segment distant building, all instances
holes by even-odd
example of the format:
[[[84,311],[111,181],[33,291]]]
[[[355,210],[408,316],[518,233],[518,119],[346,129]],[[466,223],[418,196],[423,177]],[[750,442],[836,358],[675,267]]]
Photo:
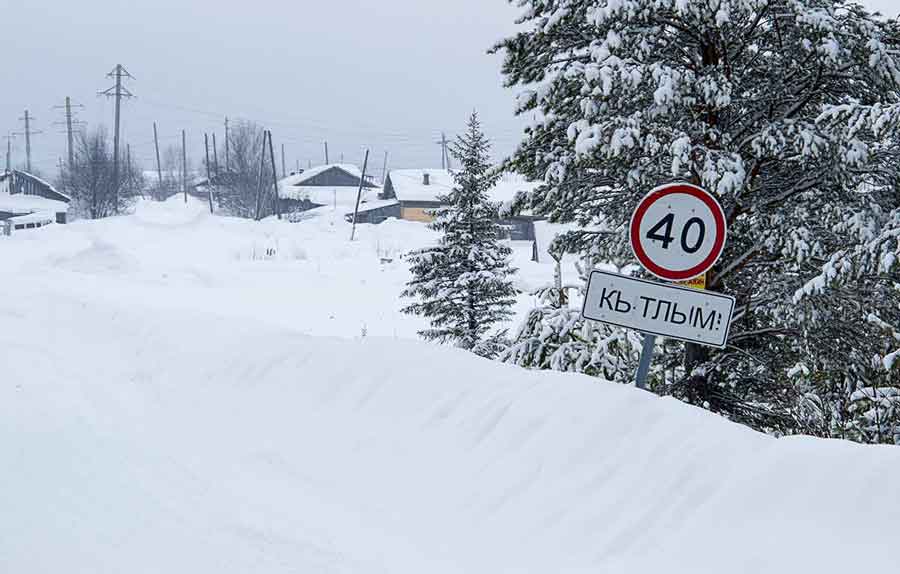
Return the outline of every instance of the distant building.
[[[278,183],[282,212],[300,211],[322,206],[333,205],[343,208],[355,203],[360,186],[360,181],[363,177],[360,168],[351,164],[329,164],[311,168],[281,179]],[[363,201],[376,200],[379,187],[368,175],[362,183]]]
[[[385,200],[395,200],[399,203],[400,219],[412,221],[429,222],[433,220],[432,211],[440,208],[443,204],[439,198],[448,195],[452,191],[454,183],[450,171],[442,169],[402,169],[391,171],[386,178],[381,198]]]
[[[357,222],[378,223],[389,217],[427,223],[433,220],[433,212],[446,204],[440,200],[452,191],[454,183],[451,171],[443,169],[403,169],[391,171],[386,179],[380,201],[361,207]],[[505,174],[490,192],[491,200],[503,204],[511,202],[519,192],[527,193],[536,188],[538,184],[526,181],[517,175]],[[533,241],[535,237],[533,222],[538,218],[528,215],[502,217],[499,222],[504,231],[504,238],[519,241]],[[353,218],[351,212],[347,218]]]
[[[32,174],[23,171],[13,170],[0,173],[0,232],[15,230],[36,228],[52,223],[66,224],[68,208],[71,198],[55,189],[51,184]]]

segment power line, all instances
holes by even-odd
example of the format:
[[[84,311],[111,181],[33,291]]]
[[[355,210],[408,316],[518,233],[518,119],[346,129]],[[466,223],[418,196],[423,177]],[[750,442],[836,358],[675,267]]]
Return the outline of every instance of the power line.
[[[306,119],[267,119],[259,117],[245,116],[228,116],[239,121],[248,121],[276,127],[290,128],[307,131],[311,129],[330,133],[357,136],[362,134],[367,136],[386,139],[391,138],[414,140],[418,140],[422,138],[415,133],[405,132],[383,131],[379,128],[365,129],[351,129],[320,124]],[[142,98],[141,101],[152,106],[169,108],[191,113],[213,117],[222,117],[222,113],[218,111]],[[522,134],[519,128],[514,129],[486,130],[497,136],[502,133],[501,137],[490,137],[494,141],[509,137],[519,138]],[[321,141],[321,139],[310,136],[308,142]]]

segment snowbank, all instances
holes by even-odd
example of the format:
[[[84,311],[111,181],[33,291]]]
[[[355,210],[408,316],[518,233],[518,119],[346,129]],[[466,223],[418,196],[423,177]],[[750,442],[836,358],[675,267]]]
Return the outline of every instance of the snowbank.
[[[402,334],[339,332],[341,339],[306,335],[332,332],[315,303],[350,326],[349,316],[374,307],[387,315],[383,290],[404,273],[376,262],[379,240],[402,241],[405,248],[431,239],[407,221],[361,228],[362,240],[349,245],[339,222],[323,216],[292,226],[269,221],[257,226],[196,212],[166,219],[163,207],[153,213],[50,228],[42,242],[13,239],[0,243],[0,258],[13,262],[0,270],[0,486],[0,572],[67,573],[251,572],[430,573],[743,573],[889,571],[896,567],[896,527],[900,522],[900,450],[802,438],[774,440],[672,400],[581,376],[529,372],[403,338],[415,326],[385,318]],[[306,257],[244,260],[232,255],[267,235],[269,241],[296,241]],[[286,304],[292,299],[306,302],[299,313]]]

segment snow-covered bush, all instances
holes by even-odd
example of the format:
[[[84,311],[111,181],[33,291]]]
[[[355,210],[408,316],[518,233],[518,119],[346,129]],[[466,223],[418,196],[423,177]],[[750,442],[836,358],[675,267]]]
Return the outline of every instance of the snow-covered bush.
[[[519,329],[510,346],[501,356],[501,360],[529,368],[583,373],[618,382],[629,382],[632,378],[641,346],[640,335],[582,319],[580,309],[568,306],[568,294],[561,294],[561,289],[555,285],[539,289],[534,294],[541,304],[532,309]],[[569,286],[566,291],[582,291],[581,287]]]

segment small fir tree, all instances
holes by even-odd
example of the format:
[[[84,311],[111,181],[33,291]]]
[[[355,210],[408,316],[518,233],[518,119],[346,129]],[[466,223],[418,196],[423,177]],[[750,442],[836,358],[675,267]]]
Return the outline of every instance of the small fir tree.
[[[431,327],[418,333],[426,339],[444,342],[451,341],[463,348],[488,356],[496,355],[498,335],[484,339],[494,325],[509,318],[516,292],[510,279],[515,270],[509,264],[510,248],[499,242],[500,229],[498,221],[499,204],[490,203],[488,193],[495,185],[499,176],[489,164],[489,143],[482,132],[477,114],[473,113],[468,123],[467,133],[459,137],[450,151],[462,168],[453,174],[454,189],[440,200],[448,206],[436,211],[436,218],[430,225],[431,229],[441,232],[442,236],[436,246],[415,251],[409,254],[413,277],[401,295],[418,300],[402,310],[406,313],[420,315],[430,319]]]

